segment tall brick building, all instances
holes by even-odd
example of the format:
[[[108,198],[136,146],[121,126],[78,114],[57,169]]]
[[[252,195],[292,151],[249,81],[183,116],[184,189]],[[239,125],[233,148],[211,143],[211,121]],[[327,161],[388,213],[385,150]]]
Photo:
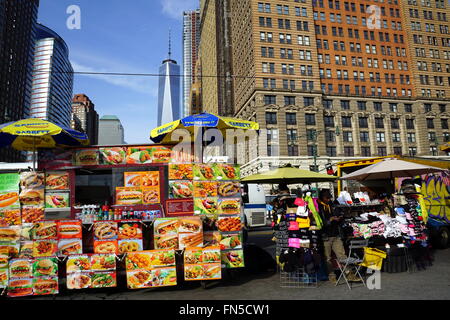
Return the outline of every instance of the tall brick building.
[[[319,168],[323,170],[323,164],[349,158],[399,154],[415,156],[445,156],[438,146],[450,140],[449,120],[450,116],[450,36],[448,32],[449,4],[444,1],[418,0],[357,1],[327,0],[289,0],[281,1],[265,0],[222,0],[215,2],[216,6],[226,6],[228,10],[228,32],[231,45],[230,58],[233,81],[233,104],[226,107],[234,116],[259,122],[262,129],[257,148],[250,148],[250,152],[242,152],[243,162],[250,162],[245,170],[253,171],[276,164],[280,159],[309,165],[315,152],[319,159]],[[200,49],[203,63],[209,61],[209,51]],[[220,109],[208,104],[209,111],[221,114]],[[208,100],[207,92],[202,82],[203,102]],[[201,20],[208,21],[207,12]],[[202,23],[201,45],[204,40]],[[208,68],[214,70],[214,64]]]

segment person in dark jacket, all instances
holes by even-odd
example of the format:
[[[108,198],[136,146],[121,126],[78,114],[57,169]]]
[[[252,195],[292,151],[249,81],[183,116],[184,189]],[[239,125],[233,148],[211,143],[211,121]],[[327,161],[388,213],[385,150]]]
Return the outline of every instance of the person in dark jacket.
[[[324,246],[324,253],[326,258],[329,277],[329,281],[336,282],[336,271],[333,266],[332,261],[332,253],[333,251],[339,261],[347,258],[341,236],[342,236],[341,225],[343,221],[343,216],[340,211],[333,207],[333,203],[331,200],[331,193],[327,190],[320,190],[318,202],[319,214],[321,217],[323,222],[322,233],[322,238]]]

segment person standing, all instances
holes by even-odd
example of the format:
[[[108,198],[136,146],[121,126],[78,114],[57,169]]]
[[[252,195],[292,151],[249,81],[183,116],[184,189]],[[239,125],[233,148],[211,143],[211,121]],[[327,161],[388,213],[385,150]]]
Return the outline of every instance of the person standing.
[[[318,204],[319,212],[323,222],[322,233],[322,237],[324,248],[324,254],[326,259],[328,272],[329,281],[336,282],[336,270],[333,266],[332,261],[332,252],[334,253],[338,260],[343,260],[347,258],[342,239],[341,240],[342,234],[341,225],[343,221],[343,216],[340,211],[333,208],[333,204],[331,200],[331,193],[327,190],[321,190],[319,194]]]

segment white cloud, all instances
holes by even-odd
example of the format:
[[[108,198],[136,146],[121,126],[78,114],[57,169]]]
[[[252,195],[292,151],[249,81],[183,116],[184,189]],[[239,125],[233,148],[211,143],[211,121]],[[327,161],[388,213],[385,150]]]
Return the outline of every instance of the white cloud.
[[[137,92],[149,95],[157,98],[158,91],[156,86],[152,84],[151,78],[142,76],[131,76],[109,75],[86,74],[85,76],[93,78],[121,87],[127,88]],[[76,61],[72,60],[71,62],[72,66],[76,72],[91,72],[95,73],[108,72],[114,72],[135,73],[132,71],[122,70],[118,69],[108,70],[104,68],[95,68],[81,64]]]
[[[162,6],[162,10],[165,14],[174,19],[181,20],[183,15],[183,11],[192,10],[194,10],[199,7],[199,4],[200,0],[160,0],[160,2]]]

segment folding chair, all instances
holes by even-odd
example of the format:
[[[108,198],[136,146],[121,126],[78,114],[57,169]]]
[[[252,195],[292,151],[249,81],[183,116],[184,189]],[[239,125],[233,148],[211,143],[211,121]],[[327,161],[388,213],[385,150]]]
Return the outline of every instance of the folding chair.
[[[339,285],[341,278],[344,278],[345,281],[350,290],[352,289],[350,284],[346,275],[346,271],[350,271],[354,270],[356,275],[360,277],[364,286],[366,286],[364,279],[359,272],[361,267],[360,263],[362,263],[364,259],[364,252],[362,255],[358,255],[355,251],[359,249],[363,249],[364,247],[368,247],[369,241],[368,239],[364,240],[351,240],[349,250],[348,257],[344,259],[337,260],[337,264],[340,270],[341,274],[336,282],[336,286]]]

